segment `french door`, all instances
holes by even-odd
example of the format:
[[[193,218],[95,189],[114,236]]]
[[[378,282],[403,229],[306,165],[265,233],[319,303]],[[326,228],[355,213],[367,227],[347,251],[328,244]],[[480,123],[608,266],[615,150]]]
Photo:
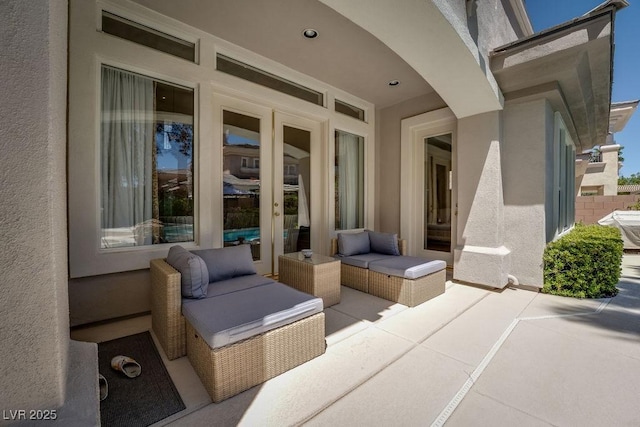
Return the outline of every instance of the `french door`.
[[[421,177],[422,188],[418,190],[422,202],[420,220],[421,218],[421,241],[417,252],[430,258],[442,259],[452,264],[452,236],[455,212],[452,195],[453,183],[453,159],[452,155],[453,143],[453,132],[448,132],[432,134],[428,136],[424,135],[417,141],[418,147],[416,147],[421,160],[418,171]]]
[[[457,207],[457,189],[455,184],[456,150],[456,119],[450,110],[446,108],[402,120],[401,160],[405,166],[401,172],[401,236],[407,239],[410,253],[419,256],[446,261],[448,265],[453,265],[453,252],[456,243]]]
[[[277,274],[277,255],[307,248],[321,251],[321,231],[326,221],[324,215],[326,202],[323,197],[321,150],[321,123],[316,121],[256,104],[216,94],[214,103],[219,125],[215,127],[222,137],[222,216],[222,245],[227,246],[244,244],[249,245],[257,269],[260,274]]]

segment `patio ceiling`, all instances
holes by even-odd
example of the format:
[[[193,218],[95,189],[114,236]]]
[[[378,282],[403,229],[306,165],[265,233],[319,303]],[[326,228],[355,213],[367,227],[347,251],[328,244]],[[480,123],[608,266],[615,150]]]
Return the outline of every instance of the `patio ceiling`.
[[[433,92],[433,88],[410,66],[384,43],[336,11],[316,0],[281,0],[275,1],[253,0],[181,0],[133,0],[137,3],[237,45],[373,103],[379,108],[396,104],[404,100]],[[304,38],[301,33],[309,27],[319,31],[319,37],[311,40]],[[399,80],[401,84],[392,88],[387,84],[392,80]]]

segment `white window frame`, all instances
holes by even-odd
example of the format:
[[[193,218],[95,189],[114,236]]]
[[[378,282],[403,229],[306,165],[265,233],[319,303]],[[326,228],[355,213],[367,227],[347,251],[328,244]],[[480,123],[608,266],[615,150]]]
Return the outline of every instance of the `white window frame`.
[[[334,172],[332,181],[335,185],[336,180],[335,167],[335,160],[337,153],[335,153],[335,133],[340,132],[350,134],[362,139],[363,149],[363,158],[358,160],[362,161],[362,177],[363,181],[362,186],[362,218],[363,226],[354,229],[346,228],[337,229],[335,214],[335,203],[333,213],[334,230],[336,233],[354,230],[361,230],[365,228],[367,208],[366,203],[366,188],[367,184],[366,175],[367,166],[366,161],[366,141],[365,137],[356,133],[346,131],[342,129],[336,128],[334,131],[334,153],[332,165],[334,168]],[[335,194],[336,190],[334,184],[334,191],[331,200],[335,201]]]
[[[575,223],[575,157],[576,149],[572,139],[559,111],[554,113],[554,153],[553,160],[554,164],[553,223],[553,228],[555,231],[555,238],[559,237],[572,229]]]
[[[69,85],[69,154],[70,160],[68,205],[69,235],[69,270],[71,278],[76,278],[147,269],[151,259],[166,257],[170,243],[105,251],[100,250],[99,158],[100,116],[100,66],[104,64],[174,84],[194,89],[194,190],[195,242],[183,245],[187,249],[219,247],[223,233],[217,223],[217,209],[223,196],[221,143],[216,135],[218,119],[214,115],[214,99],[221,94],[255,102],[283,112],[307,117],[323,123],[321,134],[322,152],[319,158],[330,159],[333,153],[335,127],[365,137],[366,174],[365,185],[366,210],[365,227],[374,228],[375,120],[374,105],[275,61],[256,54],[222,39],[128,0],[72,0],[69,27],[70,37],[77,41],[69,50],[69,72],[73,79]],[[102,9],[183,40],[197,42],[196,63],[101,32]],[[214,70],[217,51],[324,94],[325,106],[319,106]],[[322,241],[327,242],[335,234],[332,219],[332,183],[324,182],[320,193],[326,198]],[[336,98],[364,109],[369,122],[365,123],[336,112],[333,107]],[[324,177],[333,177],[330,162],[325,160]]]

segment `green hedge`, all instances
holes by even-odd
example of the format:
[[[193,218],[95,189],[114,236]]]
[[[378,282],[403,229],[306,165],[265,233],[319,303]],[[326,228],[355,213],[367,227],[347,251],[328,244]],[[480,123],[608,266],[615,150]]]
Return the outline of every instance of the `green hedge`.
[[[614,227],[595,225],[582,225],[578,224],[574,229],[559,239],[548,244],[544,253],[544,281],[543,292],[557,295],[581,298],[592,298],[611,297],[616,295],[618,291],[616,287],[621,273],[621,266],[623,247],[620,230]]]

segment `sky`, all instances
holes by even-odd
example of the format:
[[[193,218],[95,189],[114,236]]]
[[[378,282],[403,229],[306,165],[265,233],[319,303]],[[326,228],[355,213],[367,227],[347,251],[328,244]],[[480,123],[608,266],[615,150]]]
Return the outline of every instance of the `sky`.
[[[615,18],[614,37],[615,48],[614,57],[614,70],[612,102],[628,101],[640,99],[640,0],[628,0],[630,5],[617,13]],[[535,32],[543,30],[582,15],[605,1],[603,0],[525,0],[526,8]],[[634,173],[640,173],[640,112],[638,108],[622,131],[614,135],[615,142],[624,146],[623,155],[625,159],[623,168],[619,171],[621,175],[628,176]]]

